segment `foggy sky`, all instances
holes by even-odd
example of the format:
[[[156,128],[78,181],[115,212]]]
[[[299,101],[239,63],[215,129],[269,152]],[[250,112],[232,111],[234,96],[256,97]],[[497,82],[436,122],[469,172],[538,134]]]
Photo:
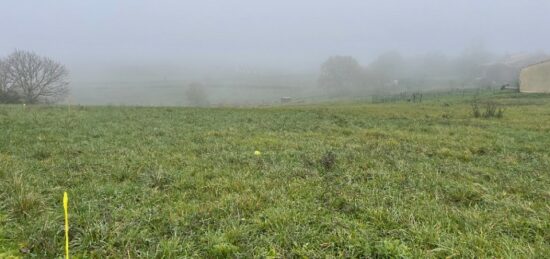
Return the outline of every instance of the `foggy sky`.
[[[0,57],[16,49],[31,50],[43,55],[50,56],[70,66],[148,61],[157,64],[194,64],[206,66],[211,64],[242,65],[259,65],[275,67],[315,68],[330,55],[351,55],[367,62],[383,51],[398,50],[407,54],[418,54],[428,52],[457,53],[473,42],[481,42],[489,49],[502,53],[543,50],[550,53],[550,0],[457,0],[377,1],[357,0],[353,1],[291,0],[264,1],[254,0],[201,1],[83,0],[34,1],[30,0],[0,0]]]

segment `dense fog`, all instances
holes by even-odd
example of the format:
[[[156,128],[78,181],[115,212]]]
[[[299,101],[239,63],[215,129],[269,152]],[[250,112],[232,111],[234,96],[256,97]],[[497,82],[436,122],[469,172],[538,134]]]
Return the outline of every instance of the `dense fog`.
[[[292,102],[323,100],[332,98],[361,97],[410,91],[424,91],[436,89],[514,86],[517,82],[517,74],[522,67],[550,58],[550,34],[546,28],[550,21],[550,2],[541,0],[525,1],[501,0],[473,1],[428,0],[412,1],[286,1],[138,1],[134,0],[116,1],[0,1],[1,24],[0,58],[4,58],[17,49],[48,57],[66,66],[69,72],[70,92],[63,101],[80,104],[181,105],[206,106],[215,105],[272,104],[288,97]]]

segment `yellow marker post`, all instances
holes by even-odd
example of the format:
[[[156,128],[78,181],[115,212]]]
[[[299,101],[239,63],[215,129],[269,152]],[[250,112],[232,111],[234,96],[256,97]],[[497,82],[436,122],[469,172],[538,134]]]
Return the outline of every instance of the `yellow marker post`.
[[[66,259],[69,259],[69,232],[68,213],[68,196],[67,192],[64,192],[63,201],[64,212],[65,222],[65,249]]]

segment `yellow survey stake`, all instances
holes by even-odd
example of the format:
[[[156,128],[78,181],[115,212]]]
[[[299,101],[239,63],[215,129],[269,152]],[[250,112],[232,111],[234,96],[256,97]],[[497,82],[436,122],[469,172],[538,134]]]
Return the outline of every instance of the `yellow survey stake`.
[[[69,259],[69,232],[68,213],[68,196],[67,192],[64,192],[63,201],[64,212],[65,222],[65,251],[66,259]]]

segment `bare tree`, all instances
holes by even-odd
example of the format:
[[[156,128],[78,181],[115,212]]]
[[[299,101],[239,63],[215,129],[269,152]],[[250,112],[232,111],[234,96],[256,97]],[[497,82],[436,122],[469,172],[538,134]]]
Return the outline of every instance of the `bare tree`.
[[[6,82],[10,82],[12,88],[20,94],[22,99],[27,103],[33,103],[55,101],[62,99],[68,94],[68,72],[65,66],[46,57],[42,57],[32,52],[16,50],[4,60],[2,69]]]
[[[0,103],[9,103],[16,102],[18,101],[18,97],[13,83],[8,77],[6,71],[6,64],[3,59],[2,61],[0,58]]]
[[[5,65],[4,61],[0,59],[0,95],[4,95],[6,93],[10,86],[9,81],[5,72]]]

